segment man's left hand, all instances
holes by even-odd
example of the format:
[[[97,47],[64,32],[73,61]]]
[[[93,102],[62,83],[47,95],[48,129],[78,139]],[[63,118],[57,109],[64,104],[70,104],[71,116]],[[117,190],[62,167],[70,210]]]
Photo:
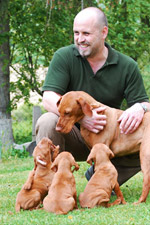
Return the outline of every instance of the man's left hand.
[[[123,112],[123,113],[118,120],[119,123],[120,121],[120,127],[119,125],[121,132],[122,133],[126,134],[130,133],[133,133],[139,126],[142,120],[144,115],[144,111],[140,104],[141,103],[137,103],[135,104]]]

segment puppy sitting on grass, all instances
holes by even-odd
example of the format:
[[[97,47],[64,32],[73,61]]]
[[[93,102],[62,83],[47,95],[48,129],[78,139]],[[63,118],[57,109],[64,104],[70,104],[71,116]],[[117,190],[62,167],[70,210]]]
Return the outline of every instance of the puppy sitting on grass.
[[[73,171],[79,169],[79,165],[75,162],[74,157],[70,154],[72,153],[66,152],[64,151],[59,154],[53,163],[51,169],[56,172],[49,190],[48,194],[45,198],[43,202],[43,206],[46,211],[51,212],[57,214],[66,214],[70,211],[77,207],[77,199],[76,188],[75,179],[73,175]],[[75,168],[71,171],[73,165]]]
[[[87,184],[85,188],[84,192],[79,195],[79,200],[81,207],[85,207],[92,208],[96,206],[99,206],[110,207],[110,206],[122,203],[122,204],[126,204],[125,200],[124,199],[118,183],[117,180],[118,175],[117,171],[113,165],[110,160],[114,155],[112,151],[104,144],[99,143],[94,145],[87,159],[87,164],[88,162],[91,166],[94,161],[95,168],[95,172]],[[110,197],[111,197],[111,193],[114,188],[117,198],[113,203],[109,203]]]
[[[33,152],[34,162],[34,168],[29,174],[28,178],[26,182],[23,186],[21,190],[17,195],[15,208],[17,213],[18,212],[22,209],[26,210],[30,209],[31,210],[38,207],[42,202],[44,198],[48,193],[49,185],[50,187],[54,174],[54,173],[51,169],[51,165],[54,160],[57,156],[59,152],[59,146],[55,146],[50,139],[46,138],[43,138],[38,144],[35,148]]]

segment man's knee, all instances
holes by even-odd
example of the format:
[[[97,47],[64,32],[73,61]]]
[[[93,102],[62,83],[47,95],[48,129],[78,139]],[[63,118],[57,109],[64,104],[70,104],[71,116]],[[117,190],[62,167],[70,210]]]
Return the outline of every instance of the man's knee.
[[[43,137],[46,137],[51,138],[52,133],[56,132],[55,131],[56,124],[58,120],[58,116],[56,114],[49,112],[45,113],[37,120],[37,121],[35,129],[36,135],[36,140],[37,144]]]

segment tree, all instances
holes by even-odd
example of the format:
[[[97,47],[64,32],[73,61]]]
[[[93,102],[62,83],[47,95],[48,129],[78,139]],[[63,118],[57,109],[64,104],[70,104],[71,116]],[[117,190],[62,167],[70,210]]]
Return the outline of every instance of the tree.
[[[10,103],[9,80],[9,58],[10,54],[9,47],[9,21],[8,6],[9,0],[1,0],[0,3],[0,145],[6,149],[12,144],[13,140],[12,129],[11,118],[10,107],[9,109]]]
[[[73,35],[72,26],[74,17],[78,11],[80,11],[83,4],[85,8],[86,7],[92,4],[96,4],[95,1],[67,0],[69,1],[61,0],[47,0],[47,6],[46,1],[40,0],[30,0],[26,1],[20,0],[10,0],[10,5],[9,9],[11,17],[10,16],[11,37],[10,35],[11,43],[11,67],[17,74],[18,81],[11,83],[11,92],[14,93],[12,101],[12,105],[15,105],[19,99],[24,99],[25,102],[29,102],[30,90],[37,92],[37,95],[41,95],[41,90],[42,84],[39,80],[39,78],[37,75],[37,71],[39,67],[48,67],[48,66],[55,51],[59,48],[66,45],[73,43]]]
[[[113,0],[115,1],[102,0],[100,1],[98,0],[98,5],[103,9],[107,16],[108,20],[109,27],[109,31],[108,40],[114,48],[123,53],[128,55],[138,61],[139,59],[148,62],[147,57],[150,52],[150,45],[149,41],[150,31],[150,1],[146,0],[140,1],[142,0]]]

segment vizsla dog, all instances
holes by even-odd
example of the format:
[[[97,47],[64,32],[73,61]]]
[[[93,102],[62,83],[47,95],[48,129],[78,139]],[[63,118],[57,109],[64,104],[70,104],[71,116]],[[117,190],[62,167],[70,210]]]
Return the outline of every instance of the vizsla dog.
[[[137,203],[145,202],[149,192],[150,188],[150,112],[145,113],[144,117],[142,122],[138,128],[134,133],[130,134],[124,134],[120,133],[119,125],[117,121],[123,112],[124,111],[120,110],[106,106],[105,113],[107,117],[107,123],[103,131],[97,134],[89,131],[81,126],[81,134],[85,141],[85,142],[90,149],[97,143],[103,143],[107,145],[111,149],[115,156],[121,156],[126,155],[140,151],[140,156],[141,168],[144,176],[143,183],[143,188],[142,193]],[[84,117],[84,115],[92,116],[92,109],[105,105],[97,101],[92,97],[88,94],[82,91],[71,91],[62,96],[59,100],[57,104],[60,115],[56,128],[57,131],[64,133],[70,132],[74,124]]]
[[[55,171],[56,172],[49,190],[48,194],[45,198],[43,202],[44,209],[49,212],[51,212],[57,214],[66,214],[70,211],[77,207],[77,199],[76,188],[75,179],[73,175],[73,171],[79,169],[79,165],[75,162],[74,157],[70,154],[72,153],[66,152],[64,151],[59,154],[53,163],[51,169]],[[73,165],[75,167],[72,171],[71,169]]]
[[[26,182],[23,186],[21,190],[17,195],[16,202],[16,207],[15,205],[16,212],[20,212],[20,208],[25,210],[30,209],[30,210],[38,207],[44,198],[48,193],[49,185],[50,187],[54,174],[54,173],[51,169],[51,165],[54,160],[58,154],[59,152],[59,146],[56,147],[52,142],[51,140],[47,138],[43,138],[38,144],[35,148],[33,153],[34,161],[35,165],[34,168],[29,174],[28,178]]]
[[[114,155],[112,151],[104,144],[99,143],[94,145],[87,159],[87,164],[88,162],[91,166],[94,161],[95,168],[95,172],[94,174],[89,181],[86,186],[84,192],[79,195],[79,199],[81,207],[85,207],[92,208],[96,206],[101,206],[108,207],[122,203],[124,204],[126,203],[124,199],[118,183],[117,180],[118,175],[117,171],[114,166],[111,162],[110,159],[115,156]],[[111,193],[114,188],[117,198],[113,203],[108,203],[110,199]]]

